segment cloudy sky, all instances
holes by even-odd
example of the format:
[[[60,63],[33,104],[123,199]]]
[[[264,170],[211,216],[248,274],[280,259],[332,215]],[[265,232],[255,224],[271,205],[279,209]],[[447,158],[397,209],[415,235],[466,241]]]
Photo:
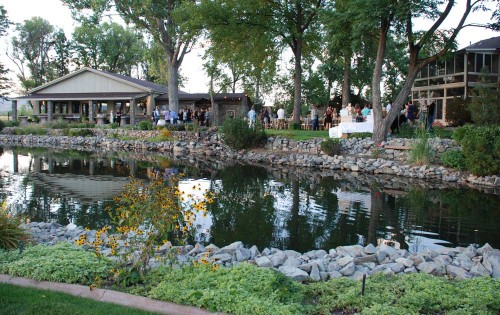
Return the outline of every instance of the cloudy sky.
[[[69,9],[63,5],[59,0],[2,0],[2,3],[7,11],[9,19],[15,23],[19,23],[32,17],[39,16],[49,21],[52,25],[64,29],[69,38],[76,24],[72,19]],[[182,75],[187,79],[183,90],[190,92],[205,92],[208,90],[207,85],[208,81],[202,67],[202,62],[200,56],[202,53],[202,48],[195,48],[185,59],[181,68]],[[477,41],[495,36],[500,36],[500,33],[477,28],[465,28],[460,34],[458,38],[459,48],[463,48]],[[8,45],[8,37],[0,38],[0,58],[5,65],[12,70],[15,70],[14,66],[5,56],[5,52]],[[475,13],[466,21],[469,23],[474,22],[479,23],[483,23],[489,20],[491,13]],[[448,27],[457,23],[462,5],[459,4],[452,12],[452,19],[444,26]],[[424,22],[419,22],[415,27],[416,29],[429,26]],[[466,1],[457,1],[462,4]]]

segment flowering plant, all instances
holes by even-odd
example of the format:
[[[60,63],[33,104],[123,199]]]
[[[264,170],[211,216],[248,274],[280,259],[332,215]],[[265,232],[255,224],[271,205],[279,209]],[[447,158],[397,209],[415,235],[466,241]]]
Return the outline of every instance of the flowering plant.
[[[370,150],[371,156],[374,158],[380,158],[383,154],[385,151],[384,147],[383,147],[382,143],[379,143],[375,146],[377,147],[372,147]]]

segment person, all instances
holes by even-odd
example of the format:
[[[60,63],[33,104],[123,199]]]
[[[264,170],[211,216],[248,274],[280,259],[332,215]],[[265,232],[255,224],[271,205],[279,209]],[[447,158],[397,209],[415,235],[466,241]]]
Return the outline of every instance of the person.
[[[277,114],[277,119],[278,123],[277,125],[277,129],[285,129],[285,112],[283,108],[283,106],[282,106],[278,109]]]
[[[434,123],[435,115],[436,105],[435,101],[431,101],[433,102],[429,105],[428,111],[427,128],[428,132],[432,130],[432,124]]]
[[[119,127],[121,124],[121,112],[119,109],[116,114],[116,119]]]
[[[311,114],[312,126],[312,130],[319,130],[319,118],[317,109],[316,105],[313,105],[312,107]]]
[[[362,111],[360,106],[357,102],[355,105],[354,111],[354,115],[356,118],[356,122],[362,122],[363,120]]]
[[[364,108],[361,112],[361,116],[362,115],[364,120],[366,121],[367,116],[370,115],[371,111],[368,104],[365,104]]]
[[[167,108],[164,112],[164,118],[166,123],[169,123],[170,121],[170,112]]]
[[[421,101],[420,104],[418,114],[420,127],[423,129],[427,128],[426,127],[427,117],[427,106],[424,101]]]
[[[110,112],[110,122],[111,124],[114,123],[114,114],[112,110]]]
[[[270,118],[269,112],[267,108],[266,108],[262,114],[262,118],[263,124],[266,130],[267,129],[269,128]]]
[[[172,124],[177,124],[178,117],[177,113],[173,110],[171,111],[170,112],[170,120]]]
[[[414,124],[414,118],[415,120],[414,113],[414,107],[412,101],[410,101],[412,100],[408,101],[406,109],[406,116],[408,123],[412,128]]]
[[[157,126],[160,115],[159,109],[157,105],[154,111],[153,110],[154,125]]]
[[[386,115],[388,115],[392,107],[392,100],[389,100],[388,104],[386,106]]]
[[[206,111],[205,116],[205,125],[206,127],[210,127],[210,118],[211,112],[210,114],[210,109],[209,107]]]
[[[254,128],[255,128],[256,117],[256,113],[254,107],[253,105],[248,113],[249,127],[253,129]]]
[[[331,107],[329,106],[328,106],[325,112],[324,117],[324,126],[325,130],[329,130],[331,127],[333,120],[333,112]]]

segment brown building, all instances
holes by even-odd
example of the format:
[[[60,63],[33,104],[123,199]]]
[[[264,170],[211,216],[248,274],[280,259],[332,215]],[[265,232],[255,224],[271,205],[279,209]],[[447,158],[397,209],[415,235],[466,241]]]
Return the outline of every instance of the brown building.
[[[484,40],[478,42],[454,53],[453,57],[445,61],[440,61],[434,62],[428,65],[421,70],[412,88],[412,99],[414,103],[420,103],[424,102],[428,104],[433,101],[436,101],[436,110],[435,115],[436,119],[444,123],[446,118],[445,115],[447,104],[455,97],[466,97],[470,95],[470,88],[474,86],[479,81],[482,70],[494,80],[500,80],[500,36]]]
[[[99,123],[106,123],[111,114],[120,115],[122,124],[135,124],[140,121],[150,118],[155,107],[158,106],[162,109],[168,109],[168,91],[166,86],[126,76],[89,68],[81,68],[81,69],[28,91],[27,95],[19,97],[13,99],[13,112],[17,117],[17,100],[25,99],[30,101],[33,106],[33,113],[43,122],[59,118],[70,120],[79,120],[86,119]],[[213,105],[208,94],[193,94],[179,91],[179,109],[210,109],[213,123],[220,124],[227,115],[244,114],[248,112],[251,102],[247,95],[243,93],[216,94]]]

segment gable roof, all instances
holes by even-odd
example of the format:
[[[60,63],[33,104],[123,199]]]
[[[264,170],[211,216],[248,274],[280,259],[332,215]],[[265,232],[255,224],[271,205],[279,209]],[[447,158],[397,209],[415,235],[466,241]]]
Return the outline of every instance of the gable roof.
[[[493,51],[500,50],[500,36],[496,36],[498,37],[494,37],[477,42],[471,45],[464,48],[464,50],[469,51]]]
[[[77,76],[85,72],[91,72],[98,75],[126,84],[145,91],[149,93],[162,94],[168,93],[167,87],[159,84],[122,75],[94,69],[92,68],[85,67],[78,70],[54,80],[35,88],[29,90],[27,94],[31,94],[42,91],[42,90],[66,80]]]

